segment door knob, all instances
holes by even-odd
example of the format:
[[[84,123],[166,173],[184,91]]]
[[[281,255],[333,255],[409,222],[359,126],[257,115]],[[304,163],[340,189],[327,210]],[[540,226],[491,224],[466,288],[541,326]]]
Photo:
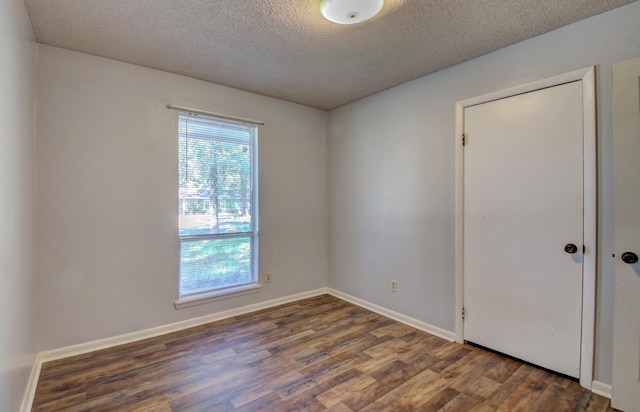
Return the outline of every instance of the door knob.
[[[572,243],[565,245],[564,249],[566,253],[573,254],[577,252],[578,251],[578,247],[574,244],[570,244]]]
[[[635,264],[637,261],[638,263],[638,255],[632,252],[626,252],[621,255],[621,259],[624,260],[622,261],[628,264]]]

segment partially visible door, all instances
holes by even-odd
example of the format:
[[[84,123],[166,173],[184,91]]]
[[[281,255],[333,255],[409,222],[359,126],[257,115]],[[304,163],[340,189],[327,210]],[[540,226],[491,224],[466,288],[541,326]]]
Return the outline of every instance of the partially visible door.
[[[615,166],[615,293],[612,407],[629,412],[640,411],[640,263],[632,263],[634,256],[640,255],[640,58],[613,64],[613,91]]]
[[[580,377],[583,262],[583,98],[581,81],[576,81],[464,108],[464,131],[466,138],[464,151],[464,339],[572,377]]]

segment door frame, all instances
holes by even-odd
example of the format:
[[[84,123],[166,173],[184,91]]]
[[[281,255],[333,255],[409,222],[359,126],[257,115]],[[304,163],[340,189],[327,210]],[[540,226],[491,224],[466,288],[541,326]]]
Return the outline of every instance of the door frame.
[[[584,203],[584,239],[585,251],[583,255],[582,310],[580,367],[580,385],[588,389],[592,387],[593,373],[595,333],[597,233],[597,186],[596,163],[596,107],[595,66],[585,68],[456,102],[455,151],[455,277],[456,290],[455,303],[455,340],[460,343],[464,343],[464,325],[462,316],[464,304],[464,151],[462,142],[464,130],[464,109],[468,107],[575,81],[582,81],[583,109]]]

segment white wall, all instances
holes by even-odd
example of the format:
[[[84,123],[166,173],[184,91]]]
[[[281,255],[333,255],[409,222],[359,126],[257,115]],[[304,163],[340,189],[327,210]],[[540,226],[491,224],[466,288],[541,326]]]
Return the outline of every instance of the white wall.
[[[597,331],[595,378],[603,382],[611,383],[613,303],[613,154],[611,100],[611,63],[640,55],[640,1],[405,84],[329,112],[329,246],[329,286],[344,292],[448,330],[454,331],[455,280],[454,275],[454,150],[455,102],[461,100],[592,65],[598,65],[598,84],[599,240]],[[389,281],[393,278],[398,280],[398,293],[389,292]]]
[[[34,250],[34,178],[35,174],[34,143],[36,48],[29,20],[23,2],[19,0],[0,1],[0,126],[0,232],[0,411],[14,411],[19,409],[35,355],[35,332],[34,303],[35,287],[33,270]]]
[[[327,165],[326,112],[176,75],[47,46],[39,45],[37,140],[38,302],[38,350],[51,349],[131,332],[324,287],[327,282]],[[196,107],[216,112],[266,121],[259,131],[260,224],[260,270],[273,272],[273,281],[259,292],[180,310],[173,309],[178,284],[177,193],[177,112],[165,108],[168,103]]]

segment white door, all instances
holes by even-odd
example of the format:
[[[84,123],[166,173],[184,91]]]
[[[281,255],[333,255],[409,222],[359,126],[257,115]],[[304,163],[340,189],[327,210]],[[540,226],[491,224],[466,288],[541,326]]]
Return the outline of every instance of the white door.
[[[640,255],[640,58],[613,64],[613,100],[614,122],[615,162],[615,298],[614,325],[614,346],[612,400],[612,407],[629,412],[640,411],[640,263],[632,263],[634,256],[626,252]]]
[[[464,339],[566,375],[578,378],[580,374],[583,262],[583,89],[580,80],[464,108],[464,130],[466,141],[464,148]]]

